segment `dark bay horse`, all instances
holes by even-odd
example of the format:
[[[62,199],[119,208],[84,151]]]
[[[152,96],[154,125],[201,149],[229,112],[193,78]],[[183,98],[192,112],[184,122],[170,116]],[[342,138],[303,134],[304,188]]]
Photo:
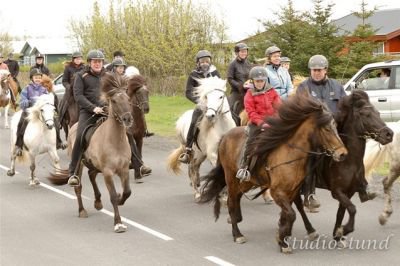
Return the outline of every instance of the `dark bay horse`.
[[[106,74],[102,79],[102,89],[103,97],[108,101],[108,117],[106,121],[100,125],[94,133],[83,156],[83,163],[89,170],[89,177],[93,187],[95,195],[94,207],[98,210],[102,209],[101,194],[96,182],[96,177],[98,173],[103,173],[106,185],[110,195],[110,199],[114,209],[114,232],[124,232],[128,228],[122,222],[119,212],[118,205],[123,205],[126,200],[131,194],[129,179],[129,166],[131,155],[131,151],[126,133],[127,129],[132,126],[133,120],[130,108],[129,98],[125,91],[125,85],[122,78],[113,74]],[[82,181],[79,187],[75,187],[75,192],[78,200],[79,210],[79,217],[87,217],[87,213],[83,206],[81,194],[82,188]],[[53,183],[58,185],[67,183],[68,175],[52,175],[49,179]],[[113,178],[114,174],[120,177],[123,190],[122,195],[117,194],[114,184]],[[77,127],[75,125],[70,129],[69,143],[69,147],[73,147]],[[83,165],[81,163],[79,174],[81,181],[82,169]]]
[[[61,126],[64,130],[66,138],[68,138],[69,130],[74,124],[78,122],[79,118],[79,108],[75,100],[73,93],[73,87],[75,75],[74,74],[71,81],[71,85],[70,89],[66,89],[65,92],[63,99],[59,102],[58,108],[60,116],[60,117],[59,121]]]
[[[345,160],[338,162],[328,158],[323,158],[323,166],[322,173],[319,174],[318,187],[330,190],[333,198],[339,201],[339,205],[333,232],[333,238],[346,248],[347,243],[344,236],[354,231],[354,227],[356,210],[356,206],[352,203],[351,198],[362,186],[366,185],[364,179],[365,172],[363,160],[366,144],[366,139],[371,138],[383,145],[391,142],[393,137],[393,132],[384,122],[380,117],[379,113],[370,102],[367,94],[363,91],[359,90],[354,90],[351,95],[343,97],[339,104],[339,111],[335,118],[339,134],[349,152]],[[348,222],[342,227],[342,223],[346,209],[349,215]]]
[[[8,118],[8,114],[9,106],[11,105],[15,112],[16,110],[17,105],[16,101],[18,93],[18,85],[14,80],[8,70],[0,70],[0,108],[4,106],[4,112],[5,128],[9,128]]]
[[[214,201],[214,215],[218,219],[220,212],[219,194],[227,185],[228,195],[228,206],[234,241],[239,244],[247,241],[238,228],[238,223],[242,221],[242,216],[240,202],[242,195],[246,192],[255,187],[269,188],[274,199],[282,210],[279,223],[278,243],[283,253],[291,253],[291,248],[284,240],[291,235],[292,227],[296,217],[295,212],[291,206],[294,201],[302,216],[305,215],[303,208],[299,207],[301,203],[299,192],[305,176],[308,156],[314,152],[310,150],[312,141],[325,149],[327,155],[331,155],[335,161],[343,160],[346,155],[347,151],[339,137],[336,129],[333,117],[323,104],[305,94],[299,94],[285,101],[279,109],[279,115],[268,119],[267,121],[271,127],[259,134],[249,148],[255,165],[251,169],[251,181],[240,182],[236,177],[241,150],[246,140],[244,127],[233,128],[222,138],[218,150],[218,164],[207,176],[203,177],[205,183],[202,188],[201,203]],[[314,231],[308,230],[309,236],[313,236]]]

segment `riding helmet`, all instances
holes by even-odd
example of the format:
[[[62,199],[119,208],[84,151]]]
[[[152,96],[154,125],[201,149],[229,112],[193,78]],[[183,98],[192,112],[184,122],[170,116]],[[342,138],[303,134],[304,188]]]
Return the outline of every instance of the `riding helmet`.
[[[308,65],[309,69],[327,69],[328,67],[328,61],[326,57],[322,55],[313,55],[309,60]]]
[[[198,62],[200,58],[209,57],[211,60],[212,58],[211,53],[207,50],[200,50],[196,55],[196,62]]]
[[[97,59],[104,60],[105,58],[103,53],[99,50],[91,50],[87,55],[87,62],[89,62],[93,59]]]
[[[234,48],[234,52],[237,53],[241,50],[246,50],[244,49],[248,50],[250,48],[244,43],[239,43],[237,44],[236,44]]]
[[[280,48],[279,48],[276,46],[271,46],[267,48],[265,52],[265,54],[267,57],[271,56],[271,54],[279,52],[281,52]]]
[[[253,80],[267,80],[268,78],[268,76],[266,68],[261,66],[256,66],[252,68],[249,73],[249,78]]]
[[[34,69],[30,70],[30,79],[34,78],[33,77],[33,76],[40,75],[42,76],[43,75],[41,71],[39,70],[41,69],[36,68],[32,68]]]

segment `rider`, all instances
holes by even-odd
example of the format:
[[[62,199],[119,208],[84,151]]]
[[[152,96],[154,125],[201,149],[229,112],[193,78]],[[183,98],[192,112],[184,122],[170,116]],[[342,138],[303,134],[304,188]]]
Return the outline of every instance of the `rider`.
[[[88,66],[81,71],[77,73],[74,84],[74,96],[80,109],[79,119],[75,142],[72,152],[72,156],[69,168],[69,176],[68,184],[71,186],[79,186],[80,182],[79,178],[76,174],[77,166],[81,159],[82,153],[81,140],[83,132],[85,128],[96,123],[100,115],[104,113],[103,108],[104,104],[100,100],[100,85],[101,79],[105,72],[103,66],[104,60],[104,56],[102,52],[98,50],[90,50],[87,57]],[[132,161],[135,169],[142,175],[148,175],[152,170],[144,166],[143,163],[135,153],[132,157]],[[135,149],[131,149],[133,153]]]
[[[251,65],[248,60],[248,51],[249,47],[244,43],[239,43],[235,45],[234,50],[236,57],[230,64],[228,68],[228,72],[227,76],[228,82],[231,87],[230,106],[231,109],[236,116],[239,116],[240,112],[243,110],[244,106],[243,102],[244,96],[246,92],[243,85],[247,81],[251,67]],[[239,122],[237,119],[235,119],[235,122]]]
[[[84,63],[82,62],[83,56],[81,52],[77,51],[72,54],[71,58],[71,62],[70,62],[65,66],[62,80],[62,84],[64,85],[66,93],[64,94],[69,95],[68,91],[72,88],[71,87],[73,80],[74,74],[80,71],[84,68]]]
[[[42,78],[42,74],[39,69],[34,68],[30,71],[30,75],[31,83],[27,87],[22,90],[20,98],[20,106],[22,110],[21,116],[18,124],[17,131],[17,137],[15,145],[16,147],[15,152],[16,156],[21,156],[23,148],[23,139],[26,128],[28,124],[28,120],[26,119],[28,115],[27,108],[32,107],[35,103],[39,96],[44,94],[48,94],[47,89],[42,86],[41,83]]]
[[[9,72],[9,68],[8,66],[4,61],[3,63],[4,58],[2,54],[0,52],[0,70],[8,70]]]
[[[9,53],[8,58],[8,59],[3,62],[6,64],[7,64],[9,70],[14,81],[17,83],[18,87],[18,92],[21,92],[21,89],[20,84],[17,78],[17,77],[19,73],[19,65],[17,61],[13,59],[13,53]]]
[[[293,76],[291,72],[290,71],[289,72],[290,68],[291,59],[287,57],[281,57],[281,67],[286,68],[289,74],[291,82],[293,83]]]
[[[50,72],[48,68],[44,65],[44,56],[42,54],[38,53],[35,57],[35,65],[34,65],[29,69],[31,70],[35,68],[39,69],[41,73],[46,75],[49,76],[50,76]]]
[[[297,92],[307,90],[312,96],[317,98],[321,101],[326,104],[332,113],[335,114],[338,112],[338,105],[340,98],[346,96],[343,86],[338,81],[327,76],[328,66],[328,61],[326,57],[322,55],[314,55],[309,59],[308,66],[310,70],[310,77],[298,85]],[[308,174],[305,179],[304,196],[304,205],[311,210],[315,210],[321,205],[315,195],[315,187],[316,177],[312,170],[315,164],[316,158],[311,158],[308,163]],[[358,193],[362,202],[375,198],[376,194],[367,192],[367,186]]]
[[[245,145],[245,150],[240,163],[240,168],[235,176],[241,180],[248,181],[250,177],[249,167],[250,159],[248,156],[248,146],[253,140],[258,129],[264,130],[270,126],[263,120],[267,117],[275,115],[280,104],[281,104],[281,100],[277,92],[268,82],[268,75],[266,69],[261,66],[256,66],[251,69],[249,75],[251,87],[248,89],[244,98],[244,105],[249,117],[249,121],[248,130],[249,128],[248,138]]]
[[[190,74],[187,81],[186,90],[186,97],[191,101],[196,104],[198,104],[199,97],[193,94],[194,88],[199,87],[198,79],[201,79],[215,76],[220,77],[220,75],[215,66],[211,64],[212,57],[210,52],[206,50],[200,50],[197,54],[195,58],[196,62],[196,67]],[[192,119],[190,125],[187,135],[185,152],[180,155],[178,160],[183,163],[189,163],[195,136],[196,132],[197,124],[201,117],[203,113],[203,111],[199,105],[197,105],[193,112]]]
[[[281,53],[281,49],[276,46],[271,46],[266,49],[265,55],[267,58],[266,68],[268,73],[269,82],[273,88],[275,88],[282,100],[286,99],[290,93],[293,89],[293,85],[291,81],[290,76],[286,68],[280,67],[281,59],[280,60]]]
[[[121,58],[118,58],[114,59],[111,65],[112,67],[111,71],[118,74],[122,76],[123,75],[125,74],[125,69],[126,71],[127,66],[123,59]]]
[[[118,59],[122,59],[123,61],[125,54],[121,51],[118,50],[113,53],[113,61],[114,63],[114,60]],[[105,67],[107,71],[112,71],[114,66],[113,67],[113,63],[107,65]]]

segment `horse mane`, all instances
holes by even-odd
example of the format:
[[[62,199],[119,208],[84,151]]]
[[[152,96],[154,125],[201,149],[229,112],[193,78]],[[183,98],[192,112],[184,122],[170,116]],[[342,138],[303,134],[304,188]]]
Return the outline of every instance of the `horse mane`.
[[[215,77],[210,77],[202,79],[196,79],[196,80],[199,84],[199,86],[195,88],[193,94],[199,97],[200,101],[200,102],[205,100],[206,95],[210,92],[216,89],[217,89],[221,90],[225,92],[226,90],[226,80],[224,80],[218,77],[214,76]]]
[[[316,121],[317,127],[322,127],[329,124],[332,120],[332,116],[325,105],[307,93],[297,93],[282,103],[278,110],[278,115],[266,119],[266,122],[271,126],[268,129],[259,133],[252,143],[249,144],[249,156],[257,158],[255,166],[251,171],[255,174],[264,164],[269,154],[283,143],[287,142],[289,138],[291,138],[304,121],[312,116],[316,116]]]
[[[361,90],[353,90],[351,94],[341,98],[339,102],[338,108],[340,111],[335,116],[335,120],[337,124],[338,131],[341,132],[345,123],[348,117],[350,117],[350,113],[353,111],[353,107],[360,108],[368,104],[370,104],[369,99],[367,93]],[[363,126],[360,119],[355,119],[353,116],[352,119],[353,127],[360,131],[363,131]]]
[[[135,75],[133,76],[128,78],[127,81],[128,85],[127,86],[127,93],[130,98],[136,91],[142,87],[147,84],[146,81],[146,79],[141,75]]]
[[[113,96],[114,94],[119,92],[124,88],[126,87],[126,81],[119,75],[115,73],[112,73],[106,72],[102,78],[101,81],[101,87],[102,97],[106,99]]]
[[[42,78],[41,85],[46,88],[49,93],[52,92],[53,92],[53,83],[51,79],[46,75],[42,75]]]
[[[34,121],[39,120],[41,109],[45,104],[49,104],[54,105],[54,95],[51,93],[47,94],[44,94],[39,97],[36,102],[33,106],[27,109],[28,113],[28,115],[27,119],[30,121]]]

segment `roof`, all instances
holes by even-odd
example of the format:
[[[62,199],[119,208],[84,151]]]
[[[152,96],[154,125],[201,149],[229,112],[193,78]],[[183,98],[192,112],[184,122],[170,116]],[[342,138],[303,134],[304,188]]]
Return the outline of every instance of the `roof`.
[[[41,53],[46,55],[57,54],[72,54],[73,51],[77,50],[77,45],[74,45],[72,41],[70,39],[66,38],[62,38],[60,39],[32,39],[25,41],[19,50],[14,50],[23,53],[25,49],[31,48],[32,49],[28,52],[31,54],[37,51]]]
[[[400,29],[399,19],[400,15],[400,8],[396,8],[394,9],[378,10],[374,12],[374,14],[366,20],[366,24],[367,23],[371,24],[373,28],[377,30],[376,35],[386,35]],[[353,32],[359,24],[362,24],[362,19],[357,17],[353,13],[333,21],[333,23],[337,25],[340,29],[339,34],[345,34],[345,32]]]

